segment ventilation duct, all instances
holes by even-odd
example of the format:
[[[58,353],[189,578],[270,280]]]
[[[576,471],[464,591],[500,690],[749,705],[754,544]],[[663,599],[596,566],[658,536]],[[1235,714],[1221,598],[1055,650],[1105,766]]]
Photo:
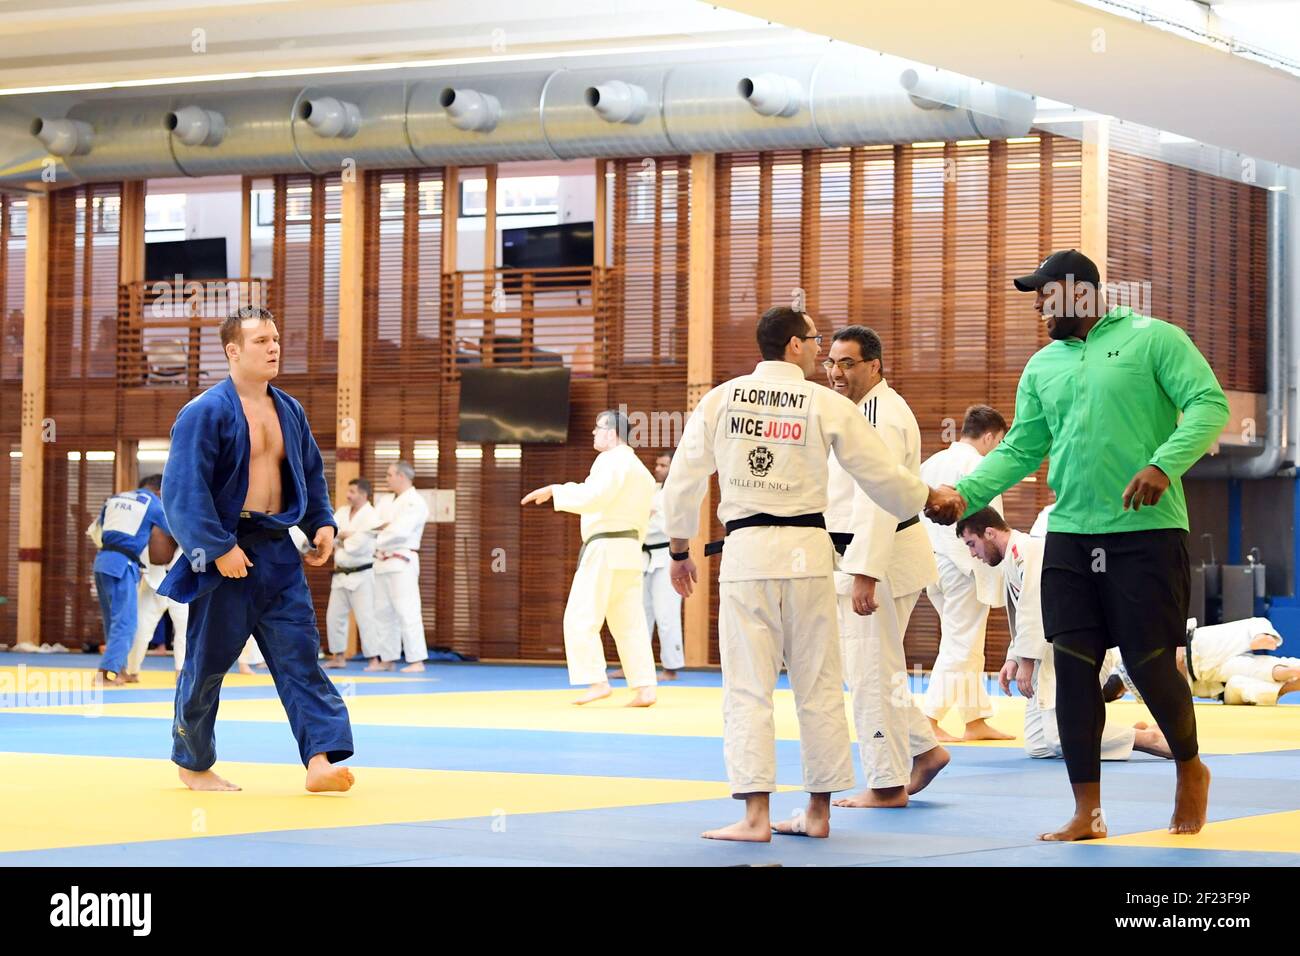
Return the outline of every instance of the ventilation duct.
[[[132,97],[120,91],[96,92],[70,109],[54,109],[70,97],[11,97],[0,115],[0,186],[37,182],[55,147],[74,180],[337,171],[341,168],[396,168],[553,159],[598,158],[785,148],[797,149],[1025,135],[1033,122],[1034,100],[1030,96],[890,56],[840,45],[758,47],[744,58],[714,50],[693,51],[665,64],[661,53],[579,60],[581,66],[485,63],[467,66],[386,71],[365,80],[329,81],[307,88],[247,81],[217,93],[206,84],[179,85],[164,96]],[[23,126],[15,137],[11,117],[24,115],[23,125],[40,116],[40,142]]]
[[[181,143],[191,146],[214,146],[219,145],[226,133],[225,121],[221,114],[195,106],[187,106],[168,113],[164,125]]]

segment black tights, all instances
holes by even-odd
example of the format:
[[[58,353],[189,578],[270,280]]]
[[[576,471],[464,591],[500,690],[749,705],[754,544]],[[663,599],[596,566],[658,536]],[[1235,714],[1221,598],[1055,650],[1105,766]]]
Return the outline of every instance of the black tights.
[[[1107,635],[1100,627],[1063,632],[1053,638],[1057,691],[1056,704],[1059,737],[1071,784],[1097,783],[1100,779],[1100,753],[1105,717],[1105,706],[1099,680],[1101,664],[1107,649]],[[1129,674],[1164,735],[1176,761],[1189,760],[1198,754],[1195,716],[1189,686],[1176,668],[1174,652],[1167,648],[1136,647],[1128,648],[1121,645],[1120,650]]]

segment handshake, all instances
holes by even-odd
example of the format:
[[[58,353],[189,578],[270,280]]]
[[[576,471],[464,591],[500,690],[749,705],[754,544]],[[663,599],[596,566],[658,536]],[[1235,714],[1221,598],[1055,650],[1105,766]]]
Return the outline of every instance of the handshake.
[[[925,517],[936,523],[943,525],[951,525],[958,521],[966,511],[967,504],[964,498],[953,488],[947,485],[943,485],[936,489],[931,488],[924,510]]]

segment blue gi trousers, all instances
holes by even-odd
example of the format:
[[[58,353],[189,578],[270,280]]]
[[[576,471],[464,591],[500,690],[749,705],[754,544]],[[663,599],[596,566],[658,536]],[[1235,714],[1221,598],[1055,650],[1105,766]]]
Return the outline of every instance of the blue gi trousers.
[[[177,765],[197,772],[209,769],[216,761],[214,727],[223,679],[252,633],[266,661],[295,736],[304,766],[316,754],[324,753],[333,764],[354,754],[349,716],[343,700],[318,663],[320,640],[312,599],[297,550],[286,537],[243,548],[253,563],[246,578],[222,578],[217,587],[190,603],[186,657],[177,681],[172,758]],[[242,537],[250,530],[242,521],[238,534]]]
[[[105,648],[100,668],[105,671],[120,672],[124,669],[134,638],[137,622],[139,573],[133,568],[126,568],[120,578],[102,571],[95,571],[96,590],[102,614],[105,637]]]

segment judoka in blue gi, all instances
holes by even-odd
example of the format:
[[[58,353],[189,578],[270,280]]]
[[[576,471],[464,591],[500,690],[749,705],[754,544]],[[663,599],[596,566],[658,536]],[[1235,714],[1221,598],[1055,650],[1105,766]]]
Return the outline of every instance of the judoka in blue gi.
[[[239,790],[211,770],[216,758],[214,726],[222,683],[251,633],[261,649],[295,735],[311,792],[349,790],[354,776],[338,763],[354,753],[350,722],[344,702],[317,662],[321,639],[299,552],[288,532],[297,525],[315,547],[304,558],[315,567],[329,561],[336,531],[321,456],[300,403],[269,383],[279,373],[279,333],[269,310],[245,307],[222,322],[221,338],[231,375],[183,406],[173,427],[163,484],[164,502],[172,533],[185,552],[159,588],[159,594],[190,604],[186,659],[177,681],[172,756],[186,785],[195,790]]]
[[[142,567],[140,556],[148,544],[154,525],[170,534],[159,492],[160,476],[155,475],[145,479],[137,489],[112,495],[103,505],[98,519],[100,548],[93,565],[97,595],[102,614],[105,636],[105,649],[97,677],[100,681],[111,686],[128,682],[123,675],[137,626],[137,596]]]

